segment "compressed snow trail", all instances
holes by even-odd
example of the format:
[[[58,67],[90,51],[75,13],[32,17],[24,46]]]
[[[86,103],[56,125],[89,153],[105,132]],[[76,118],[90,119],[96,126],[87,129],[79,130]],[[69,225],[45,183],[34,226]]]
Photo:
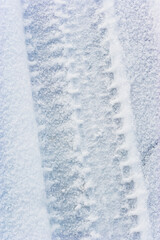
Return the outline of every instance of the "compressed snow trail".
[[[148,190],[148,200],[147,202],[153,236],[154,240],[160,240],[160,206],[159,202],[160,196],[160,163],[159,158],[160,150],[159,152],[160,138],[160,86],[160,48],[160,14],[159,16],[160,6],[159,1],[155,0],[130,1],[122,0],[120,1],[116,1],[116,15],[118,16],[119,38],[125,54],[123,60],[126,69],[128,81],[131,83],[131,102],[136,128],[136,136],[138,148],[140,155],[140,159],[145,180],[146,186]]]
[[[33,99],[35,107],[44,176],[46,186],[47,206],[52,232],[52,239],[79,240],[152,240],[149,223],[147,205],[147,196],[134,134],[134,125],[130,102],[130,85],[126,78],[122,62],[122,51],[117,36],[113,1],[99,1],[87,0],[64,1],[56,0],[32,2],[27,0],[23,0],[24,31],[25,31]]]
[[[42,175],[40,154],[39,152],[36,123],[33,108],[33,103],[31,93],[31,86],[29,76],[26,51],[25,46],[21,7],[21,3],[17,0],[8,0],[4,1],[0,0],[0,240],[49,240],[51,235],[49,225],[45,203],[45,198],[44,183]]]

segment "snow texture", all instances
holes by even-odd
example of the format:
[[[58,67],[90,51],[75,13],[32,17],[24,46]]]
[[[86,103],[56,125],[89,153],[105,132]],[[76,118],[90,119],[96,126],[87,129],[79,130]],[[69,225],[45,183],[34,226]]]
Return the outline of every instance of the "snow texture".
[[[160,168],[159,157],[160,123],[160,87],[159,81],[160,77],[160,47],[159,43],[160,35],[160,20],[159,16],[160,8],[159,2],[155,0],[149,1],[125,1],[116,1],[116,12],[119,19],[119,38],[124,50],[124,61],[128,80],[131,81],[131,99],[135,122],[136,124],[136,132],[137,144],[140,154],[142,168],[149,194],[148,203],[148,208],[150,215],[153,235],[153,239],[157,240],[160,239],[160,206],[159,202],[160,196],[160,181],[159,176]]]
[[[120,0],[116,1],[112,0],[39,0],[35,1],[25,0],[10,0],[4,1],[0,0],[0,43],[2,47],[0,51],[0,83],[1,87],[0,98],[1,104],[0,111],[1,115],[0,122],[0,182],[1,186],[0,197],[0,239],[5,240],[135,240],[160,240],[159,225],[160,221],[159,196],[159,135],[158,89],[159,71],[159,37],[158,26],[157,1]]]
[[[31,89],[28,68],[26,50],[24,42],[23,26],[21,10],[19,1],[8,0],[7,2],[0,1],[0,51],[0,240],[46,240],[50,239],[50,231],[49,227],[45,201],[44,184],[41,166],[41,159],[38,145],[37,130],[33,108],[33,103],[31,95]]]

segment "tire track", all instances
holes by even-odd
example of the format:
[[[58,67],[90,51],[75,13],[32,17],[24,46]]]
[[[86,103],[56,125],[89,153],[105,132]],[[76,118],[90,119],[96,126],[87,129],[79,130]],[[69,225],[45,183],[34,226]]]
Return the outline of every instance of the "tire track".
[[[152,239],[148,214],[147,203],[147,199],[148,197],[144,181],[144,179],[141,167],[139,153],[137,149],[136,139],[134,134],[136,130],[134,126],[132,110],[131,111],[130,92],[130,86],[125,75],[125,71],[122,63],[122,59],[123,53],[121,47],[117,38],[116,33],[118,30],[115,23],[114,2],[105,5],[103,6],[106,10],[106,21],[108,28],[109,33],[109,37],[112,41],[111,42],[110,50],[111,50],[112,61],[114,68],[115,84],[118,90],[118,100],[121,104],[121,111],[117,114],[116,119],[122,119],[123,123],[122,128],[117,131],[118,134],[124,134],[125,138],[125,142],[122,146],[117,148],[116,155],[120,153],[119,160],[119,165],[121,172],[122,176],[121,181],[122,187],[122,196],[125,198],[124,205],[122,204],[121,210],[124,210],[125,205],[125,213],[123,219],[124,223],[126,222],[129,227],[128,238],[126,234],[126,239]]]
[[[80,111],[81,106],[76,104],[76,98],[79,90],[74,90],[72,82],[79,77],[79,73],[70,71],[68,65],[72,64],[76,55],[76,51],[72,44],[66,44],[66,38],[69,37],[74,40],[74,35],[65,33],[62,29],[73,27],[72,20],[68,16],[61,15],[66,11],[68,14],[69,8],[66,9],[66,4],[51,1],[49,5],[42,1],[42,4],[33,5],[29,4],[24,12],[24,18],[26,19],[25,32],[31,78],[32,88],[38,127],[39,131],[39,140],[42,159],[42,163],[44,170],[44,176],[46,188],[48,211],[53,234],[53,239],[77,239],[89,237],[88,229],[94,220],[89,218],[90,206],[95,203],[90,199],[85,191],[84,193],[84,185],[87,189],[85,172],[89,170],[83,167],[83,156],[85,152],[81,150],[79,129],[82,124],[77,117],[77,111]],[[51,16],[51,25],[48,17],[47,20],[50,26],[46,25],[46,18],[41,17],[48,9],[56,14]],[[70,57],[68,64],[67,62],[68,56]],[[74,17],[74,10],[71,5]]]
[[[133,131],[133,119],[131,111],[129,93],[129,86],[125,76],[121,59],[122,52],[115,34],[115,28],[113,6],[103,6],[102,1],[59,1],[42,1],[35,3],[24,2],[24,26],[28,56],[33,97],[37,119],[39,139],[46,190],[48,211],[54,239],[76,240],[103,239],[125,240],[151,239],[148,232],[144,233],[149,227],[146,205],[146,194]]]

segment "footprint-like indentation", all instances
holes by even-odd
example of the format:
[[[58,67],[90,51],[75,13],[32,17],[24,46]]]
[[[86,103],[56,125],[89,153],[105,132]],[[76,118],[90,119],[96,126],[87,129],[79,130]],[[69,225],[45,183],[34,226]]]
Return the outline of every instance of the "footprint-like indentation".
[[[124,149],[118,149],[120,150],[116,150],[118,151],[116,152],[120,160],[123,161],[127,159],[128,154],[128,150]]]
[[[112,107],[113,111],[115,114],[119,113],[121,107],[121,103],[117,102],[119,103],[115,103]]]
[[[119,166],[120,160],[118,157],[115,157],[113,160],[113,165],[115,166]]]
[[[28,60],[32,62],[36,60],[37,58],[37,52],[35,51],[30,51],[32,52],[28,52]]]
[[[107,76],[110,80],[114,80],[114,73],[113,72],[109,72],[107,71],[105,75],[106,75],[106,78]]]
[[[125,177],[129,177],[130,173],[130,167],[128,166],[124,166],[123,169],[123,176]]]
[[[114,122],[116,129],[118,129],[122,128],[123,124],[123,119],[121,118],[116,118],[115,117]]]
[[[124,143],[125,141],[125,135],[123,134],[119,134],[117,137],[117,143],[120,145]]]
[[[132,236],[131,240],[140,240],[141,238],[141,233],[139,232],[134,232],[132,235]]]
[[[100,28],[99,30],[101,38],[106,37],[106,36],[108,32],[107,28]]]
[[[112,112],[111,111],[107,111],[105,114],[105,123],[108,124],[112,124],[113,120],[112,119]]]
[[[132,210],[136,209],[137,205],[137,198],[131,198],[127,200],[128,205],[130,210]]]
[[[109,90],[109,94],[110,98],[112,98],[116,96],[117,94],[117,88],[113,88]]]
[[[127,214],[128,213],[128,209],[124,207],[120,209],[120,215],[123,216]]]
[[[125,188],[125,190],[128,194],[129,193],[134,190],[134,188],[135,184],[133,180],[131,180],[131,181],[124,184]]]

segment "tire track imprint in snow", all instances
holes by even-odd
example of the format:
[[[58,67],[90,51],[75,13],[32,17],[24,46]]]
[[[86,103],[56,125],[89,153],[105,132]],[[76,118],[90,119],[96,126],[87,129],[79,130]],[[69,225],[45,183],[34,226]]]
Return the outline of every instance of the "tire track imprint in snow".
[[[126,78],[124,68],[122,62],[122,55],[123,53],[117,37],[118,31],[116,27],[114,8],[114,2],[107,3],[103,5],[106,10],[106,16],[109,18],[106,21],[111,41],[111,46],[110,46],[113,65],[115,66],[114,77],[115,75],[115,83],[118,87],[119,99],[122,109],[116,117],[123,119],[123,124],[122,129],[118,130],[117,133],[123,133],[125,137],[125,142],[124,146],[122,145],[120,149],[117,149],[116,153],[121,155],[119,159],[120,161],[119,165],[122,174],[121,183],[123,187],[122,194],[125,198],[128,206],[124,205],[121,210],[125,213],[124,216],[124,221],[129,218],[131,218],[132,222],[130,232],[129,239],[152,239],[148,214],[147,205],[147,197],[148,197],[144,182],[144,178],[142,172],[140,161],[140,157],[137,149],[135,137],[134,135],[135,129],[133,121],[133,116],[131,108],[130,97],[130,87],[129,83]],[[126,156],[126,161],[123,161],[123,156]]]
[[[121,50],[116,35],[114,14],[112,2],[104,6],[102,1],[60,1],[46,1],[42,0],[37,3],[31,3],[23,0],[24,16],[24,26],[33,96],[37,118],[39,141],[45,180],[48,211],[54,239],[76,240],[81,239],[85,240],[94,239],[135,240],[141,239],[150,240],[149,225],[146,204],[147,198],[133,130],[133,119],[130,106],[129,85],[126,79],[121,61]]]
[[[29,62],[34,101],[37,114],[37,121],[39,129],[39,139],[44,170],[44,176],[46,184],[46,190],[48,205],[48,211],[50,215],[50,221],[53,231],[53,238],[59,239],[79,239],[89,236],[88,230],[93,221],[89,216],[89,211],[92,200],[88,199],[87,193],[84,194],[84,188],[87,188],[84,175],[87,168],[83,172],[83,156],[84,152],[80,148],[80,143],[79,126],[82,124],[74,116],[79,109],[75,104],[75,92],[71,92],[70,86],[72,77],[71,76],[72,73],[68,71],[66,54],[74,53],[75,50],[71,44],[65,44],[65,37],[64,24],[68,21],[73,22],[68,19],[68,15],[63,14],[63,11],[69,11],[69,9],[65,10],[65,3],[56,2],[51,2],[47,7],[45,3],[29,5],[24,12],[26,40]],[[44,14],[44,9],[48,12],[50,11],[55,13],[49,22],[50,27],[46,23],[46,19],[40,18],[40,14]],[[55,23],[59,24],[57,28]],[[38,9],[38,15],[36,12]]]

